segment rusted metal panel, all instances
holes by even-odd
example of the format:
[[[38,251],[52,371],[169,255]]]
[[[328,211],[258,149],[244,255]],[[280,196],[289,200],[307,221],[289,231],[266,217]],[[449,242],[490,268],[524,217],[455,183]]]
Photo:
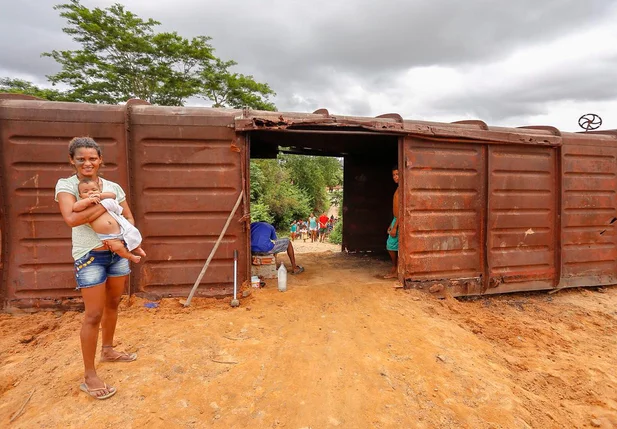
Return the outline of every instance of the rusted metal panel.
[[[498,127],[488,127],[488,129],[483,129],[482,123],[475,121],[465,121],[449,124],[421,121],[404,121],[404,131],[409,134],[428,139],[433,139],[443,141],[447,139],[454,142],[474,141],[490,144],[517,144],[547,146],[559,146],[561,143],[561,138],[544,129],[518,129]]]
[[[397,185],[392,180],[392,167],[397,161],[397,145],[391,144],[389,150],[385,150],[381,157],[377,156],[370,158],[359,155],[345,157],[344,165],[343,232],[343,249],[352,252],[385,252],[387,229],[392,219],[392,199]]]
[[[131,114],[130,172],[133,194],[141,196],[134,204],[136,222],[144,238],[143,247],[149,256],[133,277],[133,290],[151,292],[166,296],[187,295],[214,245],[243,187],[243,158],[246,150],[244,139],[236,139],[236,132],[223,124],[229,117],[219,115],[207,116],[203,112],[181,111],[173,117],[173,123],[159,124],[159,119],[170,120],[160,114],[161,107],[139,106]],[[225,295],[233,292],[233,250],[237,248],[240,256],[239,267],[248,266],[246,252],[248,236],[244,223],[239,222],[243,211],[238,210],[212,261],[197,293],[201,296]],[[240,270],[239,281],[246,280],[246,272]]]
[[[390,173],[398,154],[401,176],[402,201],[400,271],[407,285],[428,286],[442,283],[456,295],[463,295],[617,283],[617,247],[614,228],[617,223],[617,131],[579,134],[561,133],[553,127],[499,128],[475,120],[451,124],[401,120],[395,113],[376,118],[334,116],[323,110],[312,114],[197,108],[143,106],[131,101],[125,107],[25,100],[21,97],[4,97],[0,102],[0,205],[2,298],[11,305],[67,307],[63,299],[75,297],[70,250],[70,229],[65,225],[53,200],[53,188],[58,178],[72,174],[67,159],[67,142],[76,135],[91,135],[104,147],[105,176],[125,187],[149,256],[144,264],[133,266],[132,290],[185,296],[204,263],[241,189],[248,190],[248,145],[243,130],[255,132],[256,143],[291,146],[317,155],[337,154],[346,156],[344,246],[352,251],[383,250],[394,188]],[[240,279],[244,281],[250,269],[247,225],[237,222],[248,209],[247,201],[232,223],[200,290],[202,296],[231,293],[233,249],[240,251]],[[394,144],[404,135],[404,144]]]
[[[324,115],[322,110],[312,114],[277,112],[254,111],[246,109],[241,117],[236,118],[235,123],[235,129],[239,131],[264,130],[265,129],[276,130],[274,129],[282,130],[302,127],[319,126],[326,126],[333,129],[355,127],[382,132],[399,133],[403,133],[403,123],[399,120],[400,116],[392,114],[388,114],[381,117],[373,118],[346,116],[340,116]]]
[[[488,293],[500,292],[504,289],[511,290],[525,290],[529,287],[523,282],[534,282],[533,289],[539,288],[543,282],[545,289],[555,286],[556,216],[557,193],[556,150],[552,148],[521,146],[488,146],[488,218],[487,239],[489,288]],[[504,285],[504,283],[518,283],[518,285]]]
[[[564,133],[564,143],[562,149],[562,173],[563,177],[562,200],[562,276],[560,287],[611,284],[617,283],[617,248],[615,227],[617,220],[617,200],[616,196],[617,184],[617,140],[614,135],[598,135]]]
[[[125,135],[123,106],[99,106],[96,110],[88,105],[68,103],[45,103],[37,101],[4,100],[0,102],[2,166],[2,176],[6,210],[3,217],[5,239],[3,243],[5,298],[9,305],[26,307],[39,306],[58,306],[62,299],[77,296],[73,274],[71,252],[71,230],[63,221],[54,198],[54,188],[58,179],[73,174],[68,159],[68,143],[74,136],[91,135],[102,145],[106,166],[104,170],[105,177],[117,182],[127,190]],[[57,110],[52,109],[54,104],[59,105]],[[108,122],[101,122],[101,117],[106,118]]]
[[[483,227],[484,229],[486,181],[485,175],[486,151],[481,144],[447,144],[408,137],[405,141],[404,152],[404,195],[402,220],[404,235],[400,239],[400,251],[402,255],[404,279],[407,287],[422,287],[439,283],[454,285],[458,294],[470,294],[482,292],[482,276],[485,272]]]

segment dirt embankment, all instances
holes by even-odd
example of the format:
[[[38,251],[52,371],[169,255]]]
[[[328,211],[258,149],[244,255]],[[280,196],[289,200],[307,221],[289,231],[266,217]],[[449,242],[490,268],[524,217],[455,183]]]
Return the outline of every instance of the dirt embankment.
[[[421,293],[393,288],[394,282],[376,278],[388,269],[388,263],[333,253],[298,255],[307,272],[290,278],[288,292],[278,293],[274,280],[242,301],[238,309],[229,308],[229,300],[198,300],[186,310],[173,299],[162,300],[158,309],[145,308],[143,299],[124,300],[117,330],[118,347],[139,354],[136,362],[99,364],[100,375],[119,392],[108,401],[94,401],[78,390],[82,368],[78,339],[80,313],[19,315],[0,315],[0,426],[20,428],[43,427],[139,428],[202,427],[225,428],[405,428],[524,428],[617,427],[617,288],[564,290],[556,293],[517,294],[471,300],[436,300]],[[9,419],[23,404],[33,389],[37,389],[20,417],[9,425]]]

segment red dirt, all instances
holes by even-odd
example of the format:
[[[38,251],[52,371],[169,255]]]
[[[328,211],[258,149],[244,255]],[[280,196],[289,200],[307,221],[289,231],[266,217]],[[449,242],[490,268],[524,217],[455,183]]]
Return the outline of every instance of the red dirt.
[[[511,428],[617,427],[617,288],[564,290],[556,293],[517,294],[466,300],[437,300],[421,292],[393,288],[394,282],[376,278],[388,269],[388,262],[331,253],[298,255],[307,272],[289,278],[288,292],[278,293],[274,280],[241,301],[239,309],[230,308],[228,300],[196,300],[189,310],[180,306],[177,299],[164,299],[157,310],[144,308],[145,301],[137,298],[123,300],[117,333],[118,348],[139,353],[134,363],[100,363],[100,375],[119,392],[107,401],[95,401],[78,390],[82,368],[78,341],[81,313],[0,314],[0,425],[9,428],[9,420],[36,388],[23,413],[10,427],[21,428],[109,427],[320,428],[334,427]]]

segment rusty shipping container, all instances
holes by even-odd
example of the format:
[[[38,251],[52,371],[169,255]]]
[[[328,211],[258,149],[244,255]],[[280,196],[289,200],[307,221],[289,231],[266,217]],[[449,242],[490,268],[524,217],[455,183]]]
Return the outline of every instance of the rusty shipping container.
[[[383,252],[385,229],[391,218],[392,164],[400,167],[400,250],[399,277],[407,287],[449,291],[455,295],[474,295],[617,283],[617,253],[614,226],[617,219],[616,182],[617,132],[563,133],[552,127],[497,128],[476,120],[449,124],[403,120],[397,113],[374,118],[335,116],[322,109],[310,114],[221,109],[153,106],[135,99],[123,106],[60,103],[0,96],[0,204],[2,300],[5,306],[34,307],[62,307],[76,298],[70,253],[70,230],[63,222],[52,194],[57,179],[72,174],[67,159],[67,142],[76,135],[90,135],[103,145],[106,177],[123,185],[148,250],[146,263],[133,266],[129,292],[145,291],[164,296],[186,296],[216,240],[241,190],[249,191],[248,166],[251,158],[273,158],[279,152],[343,157],[345,161],[343,250],[354,252]],[[231,293],[233,249],[240,250],[240,281],[249,278],[250,232],[240,218],[251,210],[246,197],[234,219],[198,292],[202,296],[223,296]]]

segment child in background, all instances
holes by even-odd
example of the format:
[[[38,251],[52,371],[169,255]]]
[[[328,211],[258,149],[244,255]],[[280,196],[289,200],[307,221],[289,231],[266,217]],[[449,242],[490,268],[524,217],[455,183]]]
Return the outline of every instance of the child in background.
[[[291,241],[294,241],[296,236],[297,229],[297,225],[296,221],[293,221],[291,225],[290,232],[290,237]]]
[[[300,233],[301,231],[301,236],[303,240],[305,243],[308,237],[308,230],[307,223],[302,220],[300,220],[301,226]]]

